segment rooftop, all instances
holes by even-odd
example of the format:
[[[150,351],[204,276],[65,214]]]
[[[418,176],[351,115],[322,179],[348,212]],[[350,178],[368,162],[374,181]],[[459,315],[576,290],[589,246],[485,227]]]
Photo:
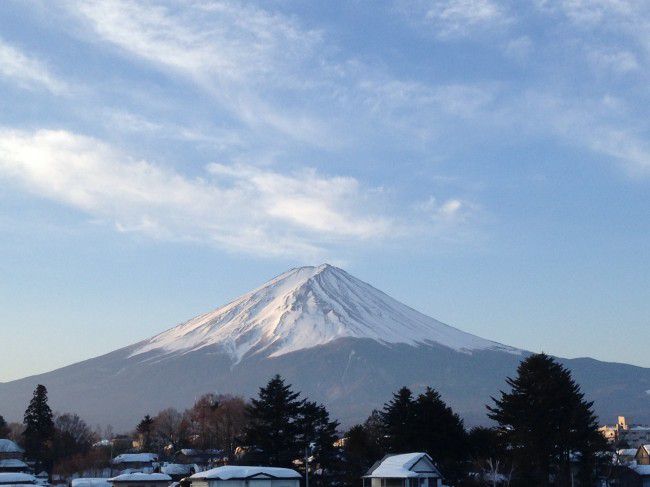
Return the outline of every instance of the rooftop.
[[[10,472],[11,473],[0,473],[0,485],[15,484],[36,484],[36,477],[30,474]]]
[[[189,478],[194,479],[217,480],[235,480],[248,479],[260,476],[281,479],[300,479],[301,475],[294,470],[285,468],[254,466],[222,466],[203,472],[196,473]]]
[[[24,453],[24,450],[13,441],[8,439],[0,439],[0,453]]]
[[[116,464],[130,462],[154,462],[158,460],[158,455],[153,453],[124,453],[126,454],[121,454],[115,457],[112,461],[113,464]]]
[[[111,482],[166,482],[164,481],[171,482],[171,476],[161,473],[145,473],[137,472],[135,473],[122,474],[107,480]]]
[[[371,468],[365,476],[367,478],[404,478],[430,476],[433,475],[440,476],[432,460],[426,453],[420,452],[391,455],[385,457]],[[428,463],[433,470],[425,472],[412,470],[419,461],[424,459]]]

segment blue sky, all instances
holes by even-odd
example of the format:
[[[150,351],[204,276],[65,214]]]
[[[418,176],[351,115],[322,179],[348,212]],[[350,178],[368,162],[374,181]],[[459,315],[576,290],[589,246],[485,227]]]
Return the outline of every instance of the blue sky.
[[[0,381],[44,371],[132,343],[220,305],[292,266],[332,262],[423,312],[472,333],[523,348],[570,357],[585,356],[650,366],[647,350],[650,309],[650,115],[650,5],[642,0],[473,0],[306,2],[299,0],[157,2],[131,1],[7,1],[0,3],[0,319],[4,345]]]

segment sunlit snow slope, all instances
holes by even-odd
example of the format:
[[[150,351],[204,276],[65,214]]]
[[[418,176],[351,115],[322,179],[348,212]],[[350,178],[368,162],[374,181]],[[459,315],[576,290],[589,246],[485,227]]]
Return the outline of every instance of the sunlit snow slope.
[[[199,316],[139,344],[131,356],[153,351],[169,354],[185,353],[214,345],[224,350],[238,362],[247,354],[263,352],[268,356],[276,357],[290,352],[322,345],[342,337],[369,338],[385,344],[402,343],[411,345],[435,343],[463,352],[490,349],[519,353],[519,350],[460,331],[414,310],[340,269],[327,264],[316,267],[304,267],[293,269],[271,280],[259,288],[212,312]]]

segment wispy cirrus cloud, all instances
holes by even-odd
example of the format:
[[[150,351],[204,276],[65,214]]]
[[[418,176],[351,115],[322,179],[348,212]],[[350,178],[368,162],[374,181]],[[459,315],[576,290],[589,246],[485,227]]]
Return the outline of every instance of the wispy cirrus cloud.
[[[491,31],[511,23],[513,19],[506,6],[505,2],[494,0],[399,0],[397,4],[398,10],[416,26],[432,29],[436,36],[441,39],[456,39],[474,35],[483,31]]]
[[[271,128],[285,135],[316,145],[325,144],[327,127],[318,115],[303,109],[299,103],[293,108],[289,92],[313,89],[321,83],[318,75],[306,76],[302,73],[304,66],[320,71],[317,53],[321,45],[320,32],[302,29],[292,18],[254,7],[225,1],[187,4],[181,10],[156,3],[119,0],[115,1],[81,2],[67,2],[70,11],[94,36],[117,47],[127,54],[146,61],[162,69],[184,77],[206,92],[233,116],[249,126]],[[286,95],[280,104],[275,97],[278,92]]]
[[[55,94],[61,94],[67,90],[67,84],[62,80],[53,75],[47,65],[35,57],[27,54],[17,47],[6,42],[0,37],[0,78],[5,78],[14,82],[23,88],[30,89],[40,88],[45,89]]]
[[[323,176],[311,168],[287,175],[246,165],[208,164],[203,176],[191,178],[147,161],[135,160],[122,152],[93,138],[65,131],[40,130],[31,132],[2,129],[0,133],[0,177],[22,187],[38,196],[75,208],[95,218],[112,222],[119,231],[136,232],[156,238],[194,241],[216,245],[224,249],[263,255],[293,254],[313,257],[320,254],[332,243],[362,241],[380,237],[390,239],[404,237],[406,224],[397,222],[382,206],[381,194],[371,188],[365,188],[353,177]],[[439,219],[452,220],[458,209],[450,201],[438,207]]]

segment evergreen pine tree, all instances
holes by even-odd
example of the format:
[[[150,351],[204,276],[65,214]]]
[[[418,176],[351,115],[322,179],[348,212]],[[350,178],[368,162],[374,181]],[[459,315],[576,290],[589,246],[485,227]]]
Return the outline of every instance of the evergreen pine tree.
[[[299,415],[304,402],[298,398],[301,393],[292,391],[290,385],[286,385],[283,378],[277,375],[269,381],[265,387],[260,388],[257,398],[252,398],[246,409],[248,424],[244,431],[245,442],[250,447],[260,450],[256,460],[265,465],[290,467],[293,460],[304,456],[300,445],[296,440],[299,436],[298,425]]]
[[[151,450],[152,444],[152,436],[154,425],[154,420],[147,413],[139,423],[136,428],[136,430],[140,437],[140,449],[147,452]]]
[[[47,391],[46,387],[39,384],[34,391],[33,396],[24,415],[24,421],[25,429],[23,433],[24,439],[25,453],[27,457],[34,460],[37,472],[44,470],[51,471],[51,444],[54,433],[53,414],[48,404]]]
[[[597,423],[592,407],[593,403],[585,401],[583,394],[567,369],[546,354],[536,354],[523,360],[517,370],[517,377],[506,379],[512,391],[508,393],[502,391],[499,399],[492,398],[495,404],[488,407],[489,417],[497,422],[513,454],[518,476],[523,485],[547,486],[553,484],[557,486],[592,485],[596,450],[604,446],[604,440],[597,430]],[[578,478],[572,479],[571,468],[571,458],[579,458],[580,466]]]
[[[309,455],[313,457],[310,467],[310,471],[320,470],[319,475],[314,475],[315,485],[330,485],[333,479],[337,477],[341,467],[334,444],[337,439],[336,431],[339,425],[338,421],[330,421],[329,414],[325,406],[309,401],[305,401],[301,408],[297,422],[298,440],[301,447],[308,450]]]
[[[467,436],[462,419],[443,401],[437,391],[427,387],[424,393],[420,394],[414,402],[413,424],[411,428],[413,432],[411,440],[411,450],[427,452],[439,467],[446,479],[455,481],[463,477],[464,464],[468,457],[468,447]]]
[[[380,414],[384,426],[387,439],[387,449],[391,452],[396,453],[412,451],[415,432],[415,412],[413,396],[410,390],[406,387],[402,387],[400,390],[393,394],[393,398],[389,402],[385,404],[383,410]]]
[[[373,427],[375,422],[372,414],[368,421],[363,425],[355,425],[348,430],[345,435],[346,440],[343,451],[345,467],[342,483],[347,486],[356,486],[360,485],[360,479],[375,462],[383,457],[383,452],[380,446],[379,438],[376,434],[377,429]]]

